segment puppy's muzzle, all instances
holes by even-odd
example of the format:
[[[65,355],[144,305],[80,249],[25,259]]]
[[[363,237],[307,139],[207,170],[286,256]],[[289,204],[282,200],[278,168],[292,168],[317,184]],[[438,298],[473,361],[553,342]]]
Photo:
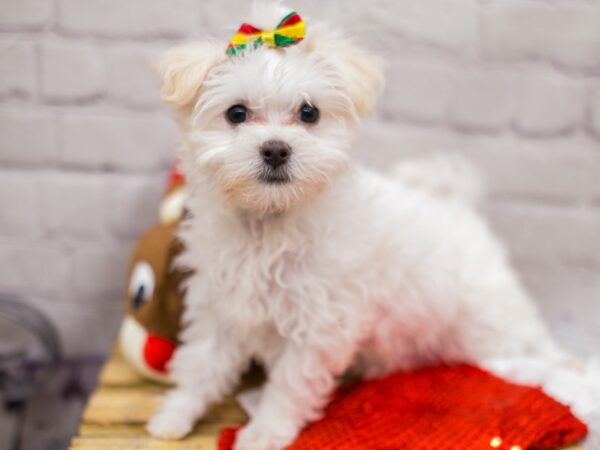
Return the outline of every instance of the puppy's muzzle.
[[[292,149],[288,144],[280,140],[271,140],[264,142],[260,148],[260,152],[263,159],[264,163],[274,170],[286,164],[291,157]]]

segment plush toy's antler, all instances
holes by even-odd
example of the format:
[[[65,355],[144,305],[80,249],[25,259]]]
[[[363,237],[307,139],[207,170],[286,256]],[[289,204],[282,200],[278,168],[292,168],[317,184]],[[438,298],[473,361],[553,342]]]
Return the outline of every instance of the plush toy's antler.
[[[160,223],[165,224],[170,224],[178,222],[184,216],[185,189],[185,178],[177,163],[175,163],[172,168],[170,173],[166,191],[159,207],[159,215]]]

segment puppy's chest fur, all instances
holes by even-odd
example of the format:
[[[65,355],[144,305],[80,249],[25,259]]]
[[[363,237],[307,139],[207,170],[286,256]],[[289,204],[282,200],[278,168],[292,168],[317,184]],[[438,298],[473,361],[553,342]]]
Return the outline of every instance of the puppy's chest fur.
[[[287,216],[260,218],[239,215],[218,225],[205,228],[195,227],[183,235],[189,249],[184,262],[199,268],[198,275],[192,280],[186,300],[193,309],[195,303],[202,303],[217,315],[217,320],[227,322],[229,326],[245,334],[254,330],[271,328],[284,337],[294,337],[299,339],[308,334],[310,329],[343,325],[344,320],[338,313],[339,306],[334,304],[335,287],[339,282],[339,266],[335,270],[337,277],[330,276],[337,261],[331,257],[337,253],[328,250],[336,240],[331,237],[333,230]]]
[[[317,275],[325,264],[319,251],[318,232],[299,223],[292,223],[284,218],[250,219],[243,225],[245,229],[238,237],[239,241],[231,250],[229,261],[231,268],[221,267],[222,271],[234,271],[220,287],[223,291],[231,291],[231,297],[239,311],[251,310],[251,315],[256,319],[273,324],[283,334],[296,321],[303,320],[300,316],[318,315],[318,311],[310,308],[312,293],[316,283],[327,292],[330,288],[324,280],[319,280]],[[326,298],[330,295],[324,295],[322,307],[327,307]],[[243,321],[248,321],[248,314],[244,313]],[[242,282],[234,282],[235,277]]]

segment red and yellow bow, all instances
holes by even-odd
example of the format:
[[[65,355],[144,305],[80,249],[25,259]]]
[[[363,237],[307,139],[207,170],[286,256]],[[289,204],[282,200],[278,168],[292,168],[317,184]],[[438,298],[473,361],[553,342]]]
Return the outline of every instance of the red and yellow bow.
[[[274,30],[261,30],[247,23],[242,24],[238,31],[231,40],[226,51],[230,55],[234,55],[239,51],[245,49],[248,43],[252,43],[256,47],[260,45],[267,45],[275,48],[280,47],[284,47],[298,43],[304,38],[305,32],[305,23],[297,12],[292,12],[283,18]]]

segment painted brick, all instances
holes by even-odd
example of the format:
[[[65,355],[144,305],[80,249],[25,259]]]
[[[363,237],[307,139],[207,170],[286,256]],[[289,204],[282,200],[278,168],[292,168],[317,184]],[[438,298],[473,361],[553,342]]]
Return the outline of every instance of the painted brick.
[[[0,235],[25,236],[35,236],[40,234],[41,213],[40,215],[41,205],[40,185],[37,174],[28,172],[2,171],[0,174]]]
[[[574,129],[582,122],[585,108],[585,89],[583,83],[556,75],[543,73],[539,71],[532,72],[528,71],[520,77],[514,118],[516,127],[525,134],[537,136],[565,133]]]
[[[76,238],[91,239],[101,236],[105,231],[108,212],[107,193],[107,180],[101,175],[77,173],[59,173],[51,173],[45,177],[43,192],[44,222],[47,230],[53,236]]]
[[[110,50],[107,55],[108,65],[108,93],[111,99],[118,103],[134,107],[146,108],[160,105],[158,77],[151,67],[152,61],[156,58],[157,50],[153,50],[128,46],[119,46]]]
[[[578,354],[591,356],[596,353],[600,340],[600,330],[590,317],[600,317],[600,302],[595,301],[600,295],[600,279],[597,275],[597,270],[578,267],[559,267],[551,268],[540,266],[527,266],[528,276],[525,280],[529,289],[540,305],[540,309],[560,343]]]
[[[497,57],[532,58],[545,58],[562,65],[587,68],[600,66],[600,6],[594,2],[545,2],[537,0],[502,0],[490,2],[486,7],[483,21],[484,37],[484,47],[487,53]]]
[[[14,292],[26,295],[42,295],[56,298],[63,294],[68,287],[68,278],[71,271],[68,252],[61,243],[44,239],[13,238],[1,237],[0,242],[0,265],[2,269],[0,273],[0,291],[7,292]]]
[[[0,66],[0,97],[5,97],[15,95],[25,97],[30,97],[34,95],[36,90],[36,71],[35,58],[33,44],[15,40],[4,40],[0,42],[0,56],[2,63]]]
[[[493,70],[485,70],[457,76],[458,80],[452,90],[452,96],[450,110],[450,119],[453,126],[470,131],[497,131],[503,129],[509,124],[514,109],[515,93],[515,79],[513,75],[505,71]]]
[[[47,100],[61,102],[89,100],[102,95],[105,89],[105,66],[103,54],[98,47],[90,44],[70,41],[49,41],[42,44],[41,57],[41,76],[42,94]]]
[[[62,121],[62,134],[63,144],[61,158],[64,164],[73,167],[116,169],[132,171],[143,170],[155,170],[168,167],[174,158],[178,137],[178,133],[172,119],[160,116],[142,115],[133,116],[96,114],[69,114]]]
[[[44,295],[31,295],[23,298],[24,302],[44,313],[56,327],[63,346],[63,352],[70,357],[82,356],[87,358],[106,355],[113,349],[117,334],[118,328],[123,316],[123,305],[120,298],[110,296],[87,298],[77,294],[72,289],[59,297],[50,299]],[[57,448],[57,439],[49,440],[51,448]],[[70,432],[74,432],[72,426]]]
[[[555,139],[549,142],[508,140],[501,141],[481,140],[462,141],[461,148],[479,168],[488,184],[490,195],[507,201],[511,199],[525,199],[535,202],[557,202],[565,204],[589,201],[600,196],[600,184],[597,179],[600,168],[600,154],[597,150],[597,144],[586,137]]]
[[[600,214],[595,211],[525,204],[523,205],[495,205],[488,207],[487,211],[494,226],[505,239],[514,258],[523,262],[568,267],[569,265],[596,266],[600,265],[600,242],[597,238],[597,234],[600,227]]]
[[[159,203],[165,188],[167,177],[166,173],[157,175],[143,176],[116,176],[110,181],[109,202],[110,206],[109,217],[111,230],[120,238],[131,239],[136,239],[145,231],[158,220]]]
[[[597,175],[600,171],[600,154],[597,142],[585,135],[544,140],[527,140],[489,135],[458,133],[439,128],[429,128],[412,125],[404,125],[371,119],[364,124],[357,145],[356,156],[363,163],[384,171],[397,162],[407,159],[435,154],[448,155],[459,153],[468,158],[481,173],[491,197],[505,201],[511,200],[568,204],[594,201],[600,197],[600,184],[597,180]]]
[[[120,299],[109,296],[95,298],[93,302],[88,299],[74,296],[69,299],[71,304],[52,309],[48,309],[47,313],[59,326],[59,332],[64,343],[64,353],[75,356],[106,355],[114,348],[119,326],[123,316],[123,308],[121,304],[115,306],[114,301]]]
[[[92,301],[105,297],[119,298],[123,296],[126,283],[128,262],[132,249],[132,243],[119,243],[110,240],[104,241],[96,240],[92,242],[72,242],[72,252],[73,272],[70,284],[74,294]]]
[[[23,30],[38,29],[42,28],[50,22],[53,14],[53,2],[48,0],[2,0],[0,19],[0,28],[5,29],[14,29]]]
[[[477,0],[435,0],[421,1],[403,0],[397,1],[387,0],[382,2],[373,2],[368,7],[360,8],[353,8],[350,23],[360,24],[364,22],[372,24],[374,34],[383,34],[388,36],[386,41],[390,47],[394,47],[394,41],[404,38],[414,42],[422,42],[464,53],[470,53],[474,51],[478,38],[478,15]],[[321,2],[317,2],[317,7]]]
[[[200,3],[195,0],[129,0],[125,2],[118,0],[58,0],[58,19],[59,25],[64,31],[75,34],[88,34],[111,37],[183,37],[197,32],[199,28],[199,7]]]
[[[371,118],[363,123],[356,146],[355,156],[361,163],[382,171],[389,171],[392,165],[403,160],[456,149],[458,145],[456,137],[446,129],[439,127],[425,127],[398,123],[397,121],[387,121]]]
[[[243,22],[248,21],[250,10],[247,0],[231,0],[224,9],[222,3],[215,1],[203,2],[198,16],[200,20],[200,26],[202,31],[201,35],[204,35],[222,39],[227,42]],[[303,0],[302,4],[297,6],[300,14],[306,19],[309,15],[315,11],[316,3],[314,0]],[[329,2],[321,2],[322,8],[327,8]],[[338,14],[345,16],[346,11],[342,8]]]
[[[26,165],[34,166],[47,165],[55,160],[57,153],[57,136],[55,120],[50,113],[43,112],[2,110],[0,114],[0,163],[17,166]]]
[[[600,82],[593,87],[590,98],[590,119],[591,121],[590,126],[596,137],[600,138]]]
[[[407,64],[400,62],[394,62],[388,67],[389,77],[393,81],[388,83],[378,109],[386,116],[393,118],[399,117],[420,122],[441,122],[446,118],[454,80],[454,73],[444,68],[421,64]]]

